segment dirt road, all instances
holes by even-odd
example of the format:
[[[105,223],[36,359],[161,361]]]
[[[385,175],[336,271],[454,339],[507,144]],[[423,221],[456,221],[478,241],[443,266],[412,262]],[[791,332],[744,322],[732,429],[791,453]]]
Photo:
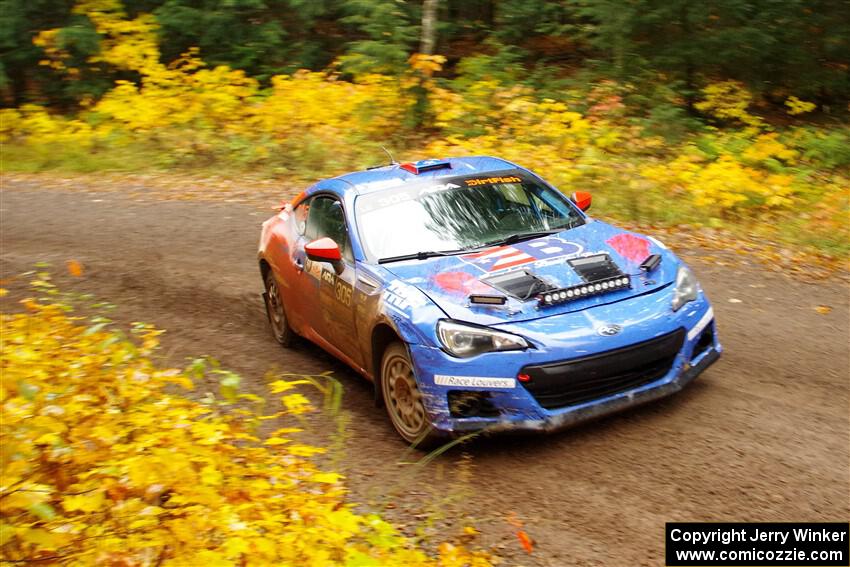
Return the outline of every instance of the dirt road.
[[[119,322],[143,320],[165,329],[163,355],[177,365],[186,357],[209,353],[243,375],[249,390],[263,392],[264,373],[273,367],[293,372],[334,371],[344,384],[348,439],[342,461],[355,501],[375,506],[423,531],[449,536],[469,517],[483,531],[482,544],[495,547],[509,565],[662,565],[665,521],[848,521],[850,366],[848,291],[845,283],[805,284],[752,267],[727,267],[700,260],[698,250],[680,251],[691,263],[713,301],[726,356],[684,392],[672,398],[553,436],[496,438],[479,441],[419,467],[403,463],[406,453],[381,410],[373,406],[370,386],[317,349],[306,345],[291,351],[280,350],[267,331],[260,299],[261,283],[254,257],[260,223],[270,211],[239,203],[132,201],[115,192],[53,191],[7,182],[2,195],[2,272],[4,278],[31,268],[36,261],[52,262],[58,275],[69,258],[81,261],[86,269],[82,278],[59,277],[62,288],[90,292],[117,305]],[[521,550],[506,515],[515,514],[536,542],[533,555]],[[316,415],[312,425],[329,430],[336,426],[330,419]],[[820,304],[833,308],[827,315],[815,311]]]

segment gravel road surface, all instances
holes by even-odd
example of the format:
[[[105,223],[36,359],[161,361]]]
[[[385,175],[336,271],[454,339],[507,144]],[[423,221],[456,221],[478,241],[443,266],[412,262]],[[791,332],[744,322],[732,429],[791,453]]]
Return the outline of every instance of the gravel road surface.
[[[46,190],[30,184],[5,183],[0,204],[3,279],[32,268],[35,262],[50,262],[63,290],[88,291],[117,305],[118,323],[143,320],[166,330],[162,353],[167,362],[181,364],[185,357],[209,354],[243,375],[247,390],[263,393],[267,370],[316,373],[331,370],[344,385],[345,449],[331,456],[348,477],[352,499],[394,517],[408,528],[449,538],[470,520],[482,531],[481,544],[495,549],[509,565],[663,565],[665,521],[845,521],[849,520],[850,449],[850,339],[847,283],[838,281],[807,285],[743,262],[731,267],[701,258],[700,250],[679,250],[691,263],[713,302],[726,355],[681,395],[554,435],[498,437],[476,441],[422,465],[408,464],[414,458],[398,440],[382,410],[374,406],[370,385],[316,348],[305,344],[294,350],[279,349],[268,332],[260,298],[261,282],[255,259],[260,224],[271,212],[246,203],[177,202],[129,199],[116,192]],[[535,543],[532,555],[522,550],[509,517],[522,524]],[[320,438],[335,430],[335,419],[317,414],[310,419]],[[81,278],[66,276],[63,264],[72,258],[86,266]],[[4,299],[4,310],[15,309],[13,293]]]

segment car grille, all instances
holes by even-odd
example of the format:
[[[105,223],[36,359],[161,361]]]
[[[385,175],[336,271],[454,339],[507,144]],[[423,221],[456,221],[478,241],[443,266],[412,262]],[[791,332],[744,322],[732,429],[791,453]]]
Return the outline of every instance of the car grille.
[[[542,365],[528,365],[520,371],[530,377],[529,382],[521,382],[543,408],[552,409],[579,404],[625,391],[644,385],[659,379],[668,373],[684,342],[685,330],[681,329],[674,332],[626,347],[590,356]]]

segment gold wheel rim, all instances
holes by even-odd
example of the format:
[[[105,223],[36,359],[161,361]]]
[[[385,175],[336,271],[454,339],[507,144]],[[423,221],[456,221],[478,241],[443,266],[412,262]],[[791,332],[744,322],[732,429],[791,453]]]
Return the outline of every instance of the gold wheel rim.
[[[410,363],[403,357],[395,355],[386,362],[383,375],[386,385],[386,400],[395,424],[407,437],[414,438],[420,433],[426,422],[426,417],[421,394],[415,379]]]

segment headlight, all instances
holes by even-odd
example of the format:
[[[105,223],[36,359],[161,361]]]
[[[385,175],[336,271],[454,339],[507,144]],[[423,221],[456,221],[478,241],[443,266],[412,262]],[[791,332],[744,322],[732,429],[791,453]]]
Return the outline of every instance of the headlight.
[[[446,351],[455,356],[462,357],[468,357],[487,352],[498,351],[521,350],[531,346],[525,339],[519,336],[483,327],[476,327],[445,320],[439,320],[436,328],[439,339]]]
[[[697,279],[687,266],[679,266],[677,274],[674,295],[672,302],[672,307],[673,311],[677,311],[687,303],[696,299],[699,291],[699,285]]]

